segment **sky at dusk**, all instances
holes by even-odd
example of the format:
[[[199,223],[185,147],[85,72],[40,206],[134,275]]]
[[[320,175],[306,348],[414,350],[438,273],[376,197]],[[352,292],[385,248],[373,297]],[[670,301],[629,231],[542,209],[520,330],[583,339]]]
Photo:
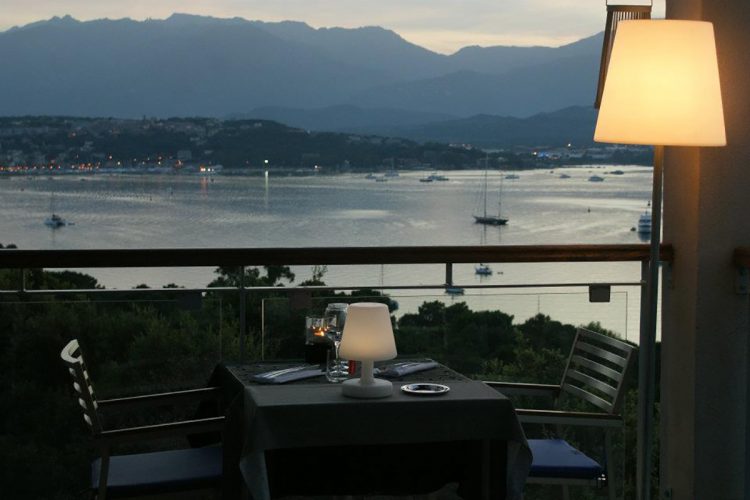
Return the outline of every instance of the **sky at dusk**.
[[[1,0],[0,5],[0,31],[39,20],[69,14],[82,21],[102,18],[163,19],[176,12],[223,17],[240,17],[253,20],[272,21],[290,20],[303,21],[315,27],[353,27],[376,25],[394,30],[409,41],[441,53],[451,53],[466,45],[537,45],[558,46],[603,31],[606,13],[605,0],[65,0]],[[664,17],[664,0],[655,0],[654,17]]]

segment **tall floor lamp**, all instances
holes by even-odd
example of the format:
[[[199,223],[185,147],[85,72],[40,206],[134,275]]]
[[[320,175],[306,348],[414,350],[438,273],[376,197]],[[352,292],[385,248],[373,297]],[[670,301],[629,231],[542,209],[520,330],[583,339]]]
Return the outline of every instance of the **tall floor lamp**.
[[[726,142],[713,24],[707,22],[668,20],[632,20],[619,23],[610,61],[594,138],[598,142],[647,145],[654,145],[654,161],[652,203],[652,225],[648,281],[645,291],[649,306],[646,323],[641,327],[639,357],[637,498],[641,500],[648,500],[650,496],[651,446],[652,439],[655,369],[655,345],[657,314],[664,146],[724,146]]]

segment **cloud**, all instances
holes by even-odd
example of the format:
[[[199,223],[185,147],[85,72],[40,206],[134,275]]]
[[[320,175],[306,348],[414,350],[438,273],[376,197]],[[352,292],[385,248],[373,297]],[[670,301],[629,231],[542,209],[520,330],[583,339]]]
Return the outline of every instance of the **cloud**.
[[[603,30],[606,12],[604,0],[127,0],[3,0],[0,4],[0,29],[67,14],[82,20],[129,17],[134,19],[165,18],[174,12],[275,21],[286,20],[300,20],[316,27],[331,26],[351,27],[377,25],[394,30],[410,41],[441,52],[452,52],[466,45],[489,45],[502,44],[525,45],[558,45],[579,39]],[[663,17],[665,0],[656,0],[655,17]]]

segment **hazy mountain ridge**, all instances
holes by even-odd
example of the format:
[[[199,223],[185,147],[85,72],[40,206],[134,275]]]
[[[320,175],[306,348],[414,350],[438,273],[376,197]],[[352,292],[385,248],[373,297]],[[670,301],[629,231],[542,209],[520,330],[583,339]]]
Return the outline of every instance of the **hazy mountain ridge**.
[[[591,104],[596,89],[597,65],[585,57],[572,57],[535,66],[521,67],[508,74],[497,75],[463,70],[435,78],[380,86],[367,89],[355,95],[351,102],[370,107],[406,108],[422,112],[438,110],[445,113],[464,117],[482,113],[523,117],[556,110],[573,105]]]
[[[229,115],[228,119],[258,119],[271,120],[308,130],[319,131],[344,132],[364,131],[376,133],[381,130],[392,130],[396,127],[400,127],[416,125],[455,119],[455,116],[438,113],[422,112],[391,108],[364,108],[352,105],[336,105],[322,108],[306,109],[283,107],[260,107],[245,113]]]
[[[592,107],[575,106],[548,113],[540,113],[527,118],[521,118],[481,114],[472,117],[410,126],[394,127],[390,129],[372,129],[368,132],[402,137],[420,141],[433,141],[451,143],[471,143],[480,147],[504,147],[517,145],[540,146],[564,146],[571,143],[578,147],[592,144],[597,115],[597,111]]]
[[[81,22],[67,16],[11,29],[0,34],[0,57],[6,70],[0,82],[0,115],[147,116],[251,116],[250,111],[292,109],[297,114],[304,109],[336,108],[337,120],[355,128],[382,127],[390,116],[395,128],[483,114],[523,117],[575,105],[589,105],[593,99],[595,76],[601,45],[601,34],[561,47],[467,47],[447,56],[412,44],[393,31],[378,27],[317,29],[300,22],[265,22],[176,14],[164,20],[101,20]],[[314,112],[308,118],[305,128],[343,130],[334,123],[314,122]]]
[[[295,22],[266,23],[252,20],[252,24],[286,41],[306,44],[314,47],[331,57],[354,66],[362,66],[381,72],[390,81],[422,78],[441,74],[447,57],[406,41],[395,32],[379,27],[372,26],[353,29],[335,28],[321,28],[315,29],[303,23]]]
[[[593,136],[597,113],[593,107],[575,106],[548,113],[541,113],[525,118],[480,114],[465,118],[384,108],[375,109],[350,106],[333,106],[319,109],[260,108],[245,114],[228,117],[234,119],[249,118],[271,120],[314,131],[346,132],[405,138],[421,142],[429,141],[462,144],[469,143],[482,147],[503,147],[517,145],[537,145],[560,146],[572,143],[577,146],[593,144]]]

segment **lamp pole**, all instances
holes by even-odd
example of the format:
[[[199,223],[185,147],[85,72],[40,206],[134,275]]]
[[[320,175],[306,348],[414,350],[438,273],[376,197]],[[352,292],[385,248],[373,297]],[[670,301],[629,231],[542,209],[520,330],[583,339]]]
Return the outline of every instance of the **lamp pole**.
[[[651,500],[651,457],[653,437],[653,409],[655,401],[655,347],[657,324],[659,271],[660,255],[662,190],[663,176],[664,146],[654,146],[654,153],[652,189],[652,217],[648,279],[644,291],[647,295],[648,311],[646,326],[640,330],[638,408],[637,439],[638,460],[637,475],[637,499],[642,500]]]
[[[657,323],[664,153],[664,146],[724,146],[726,141],[715,39],[712,24],[706,21],[666,20],[625,20],[619,23],[608,68],[594,139],[599,142],[654,145],[651,241],[647,273],[643,266],[642,320],[639,355],[637,500],[650,500],[655,390],[655,346]]]

